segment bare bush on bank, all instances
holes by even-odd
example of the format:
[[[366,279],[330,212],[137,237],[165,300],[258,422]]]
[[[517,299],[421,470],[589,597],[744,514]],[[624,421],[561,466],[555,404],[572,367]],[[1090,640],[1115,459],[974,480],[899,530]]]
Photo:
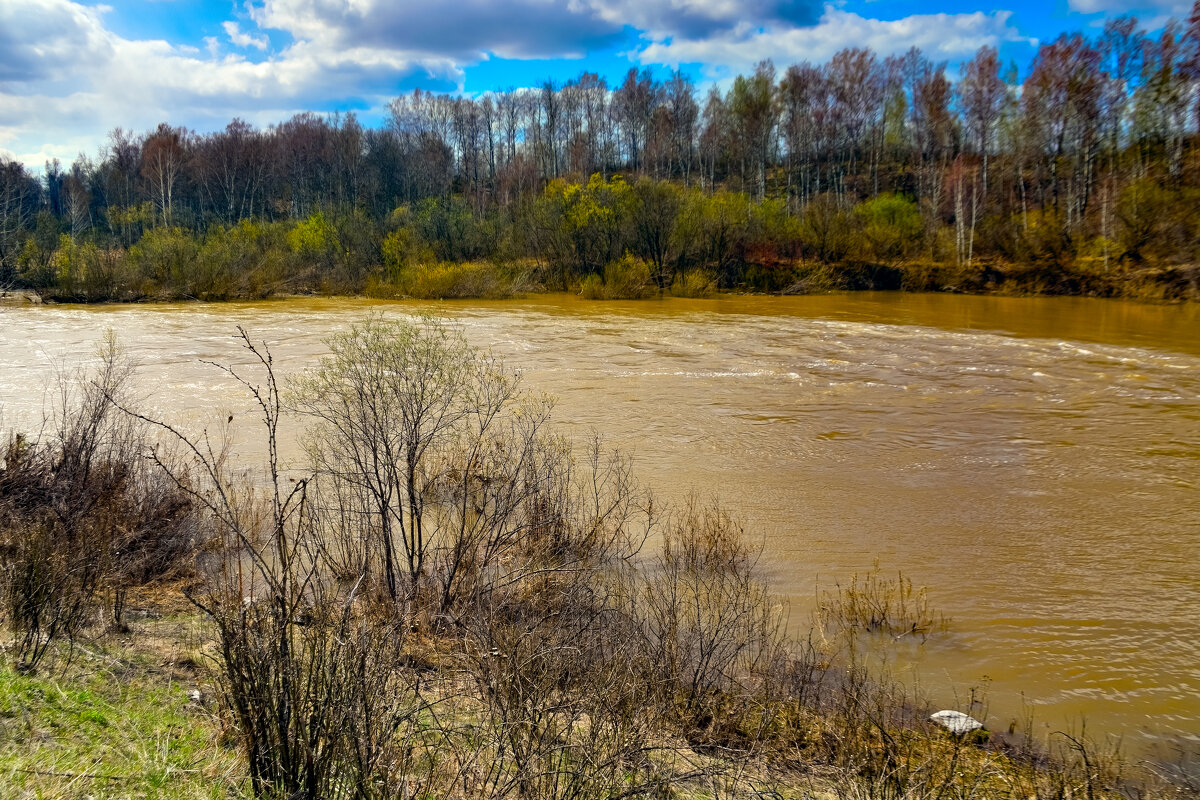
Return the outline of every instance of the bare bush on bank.
[[[725,746],[747,745],[755,738],[752,725],[772,716],[773,710],[759,707],[771,699],[770,682],[786,656],[783,616],[756,571],[757,553],[748,545],[742,528],[719,505],[703,505],[693,496],[664,529],[661,546],[643,575],[638,611],[649,647],[653,678],[667,707],[677,712],[694,740],[718,741]]]
[[[256,399],[267,444],[266,491],[241,490],[226,468],[225,453],[162,422],[152,423],[190,455],[190,483],[168,463],[164,467],[204,510],[218,545],[195,601],[217,624],[223,695],[248,759],[253,792],[264,797],[406,796],[415,785],[442,795],[460,785],[493,797],[608,797],[628,780],[630,768],[651,769],[645,754],[654,728],[632,660],[642,650],[638,628],[621,605],[621,575],[645,539],[655,514],[630,478],[627,460],[606,457],[597,444],[578,462],[565,442],[543,432],[547,403],[517,390],[517,377],[491,359],[475,357],[458,332],[372,319],[332,342],[333,356],[297,384],[291,405],[318,420],[309,437],[313,469],[291,474],[278,461],[279,424],[285,412],[268,349],[241,335],[258,371],[255,380],[229,369]],[[432,652],[424,652],[419,635],[431,627],[440,633]]]
[[[116,409],[112,400],[129,394],[133,366],[111,335],[101,344],[96,370],[76,380],[60,379],[53,411],[39,437],[32,439],[17,433],[8,438],[0,478],[0,584],[7,621],[14,634],[18,666],[23,671],[33,671],[61,638],[71,643],[94,618],[99,606],[107,606],[110,624],[122,629],[124,609],[129,590],[184,571],[201,534],[187,494],[141,457],[147,445],[145,428]]]
[[[532,505],[543,502],[567,455],[562,442],[543,433],[550,411],[550,402],[519,390],[519,377],[490,356],[476,355],[459,331],[437,325],[391,322],[375,317],[330,340],[331,355],[297,381],[290,404],[315,423],[306,440],[319,486],[339,512],[340,559],[347,574],[362,572],[373,585],[382,585],[391,603],[421,603],[444,617],[459,603],[498,577],[493,569],[518,547],[534,522]],[[359,554],[348,552],[356,540],[362,543]],[[354,514],[342,515],[348,503]]]

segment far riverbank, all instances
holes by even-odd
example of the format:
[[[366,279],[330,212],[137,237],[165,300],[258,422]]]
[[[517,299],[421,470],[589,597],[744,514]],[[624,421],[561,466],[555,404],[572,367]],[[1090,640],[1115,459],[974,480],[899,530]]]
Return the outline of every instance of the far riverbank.
[[[72,281],[38,287],[20,286],[0,292],[0,305],[52,303],[159,302],[197,301],[214,302],[245,301],[294,297],[364,297],[387,300],[498,300],[567,292],[589,300],[649,300],[669,297],[690,298],[814,295],[868,292],[932,293],[1012,297],[1046,296],[1121,299],[1153,304],[1191,303],[1200,300],[1200,266],[1114,267],[1075,265],[1056,267],[994,263],[963,265],[928,263],[897,264],[796,262],[766,266],[743,265],[743,269],[752,279],[738,286],[723,286],[717,274],[699,269],[677,275],[664,287],[653,279],[649,265],[629,256],[598,273],[587,274],[581,279],[552,274],[535,262],[450,262],[414,265],[387,275],[376,269],[359,282],[335,283],[308,271],[267,281],[252,280],[253,274],[216,286],[175,286],[127,280],[101,284]]]

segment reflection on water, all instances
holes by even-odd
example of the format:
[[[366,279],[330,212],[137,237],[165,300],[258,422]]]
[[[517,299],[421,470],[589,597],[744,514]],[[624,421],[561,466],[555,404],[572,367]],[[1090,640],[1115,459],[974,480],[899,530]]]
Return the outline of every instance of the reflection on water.
[[[917,650],[899,668],[946,704],[985,684],[995,728],[1022,712],[1022,692],[1038,719],[1059,728],[1087,718],[1088,729],[1135,734],[1148,726],[1200,738],[1200,580],[1193,561],[1200,551],[1200,316],[1194,307],[1158,307],[1106,301],[905,295],[856,295],[595,304],[559,296],[521,302],[441,304],[431,307],[460,321],[470,338],[523,369],[529,385],[558,397],[556,417],[564,430],[582,435],[593,429],[634,452],[644,478],[667,495],[716,490],[764,541],[766,570],[801,622],[819,581],[828,584],[879,562],[933,588],[933,601],[953,618],[952,633]],[[104,329],[113,327],[143,364],[145,406],[155,414],[200,425],[228,409],[238,412],[234,433],[251,432],[252,415],[230,379],[199,361],[245,361],[231,335],[240,324],[270,343],[283,373],[295,372],[320,356],[325,335],[371,312],[406,314],[431,305],[338,300],[292,300],[252,305],[0,309],[0,397],[6,426],[31,427],[42,416],[44,387],[57,366],[72,371],[92,353]]]

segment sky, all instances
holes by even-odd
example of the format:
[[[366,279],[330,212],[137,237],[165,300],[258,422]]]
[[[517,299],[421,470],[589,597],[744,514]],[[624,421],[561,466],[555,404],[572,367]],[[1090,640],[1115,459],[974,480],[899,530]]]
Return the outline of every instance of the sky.
[[[685,71],[702,91],[714,83],[721,87],[768,57],[781,69],[799,61],[823,62],[842,48],[868,46],[883,56],[919,46],[930,59],[956,65],[985,45],[999,46],[1002,57],[1026,69],[1038,45],[1066,32],[1096,33],[1110,17],[1134,13],[1148,30],[1158,29],[1171,17],[1187,19],[1191,0],[998,0],[998,7],[943,0],[462,0],[436,3],[411,0],[132,0],[102,4],[53,0],[0,0],[0,157],[15,158],[37,170],[51,157],[68,164],[80,154],[96,159],[115,127],[141,134],[164,122],[202,132],[220,129],[236,117],[264,127],[303,112],[355,112],[366,125],[382,122],[389,99],[417,88],[472,95],[553,80],[561,82],[591,70],[618,84],[629,68]]]

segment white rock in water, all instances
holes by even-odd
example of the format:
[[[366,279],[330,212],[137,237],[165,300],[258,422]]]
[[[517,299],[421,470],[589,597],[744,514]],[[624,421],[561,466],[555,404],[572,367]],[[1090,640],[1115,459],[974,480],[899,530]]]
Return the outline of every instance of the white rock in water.
[[[942,710],[931,715],[930,719],[955,734],[961,735],[983,728],[983,724],[966,714],[952,710]]]

